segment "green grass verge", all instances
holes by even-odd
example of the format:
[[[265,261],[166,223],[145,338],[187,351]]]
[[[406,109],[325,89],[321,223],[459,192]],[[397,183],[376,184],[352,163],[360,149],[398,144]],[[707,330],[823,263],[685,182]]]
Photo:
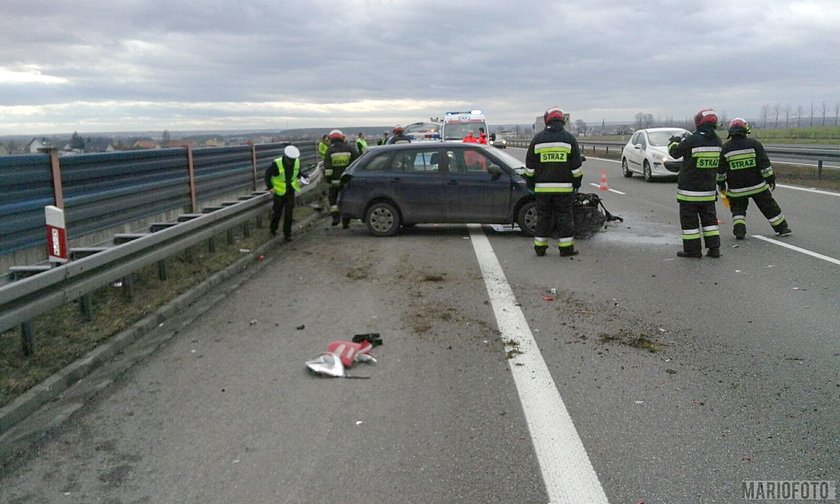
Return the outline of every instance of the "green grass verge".
[[[0,334],[0,408],[54,373],[83,356],[114,335],[124,330],[205,279],[232,264],[250,251],[272,239],[267,226],[268,219],[264,217],[264,227],[255,229],[252,225],[249,236],[244,236],[242,228],[238,226],[232,243],[228,243],[227,232],[214,238],[215,252],[209,252],[207,244],[198,245],[167,260],[167,280],[159,281],[157,264],[146,267],[134,273],[133,294],[130,298],[126,287],[106,286],[93,293],[94,314],[91,321],[84,321],[78,301],[33,320],[36,344],[34,355],[23,356],[20,330],[11,330]],[[301,204],[295,210],[295,221],[299,222],[311,215],[315,210]]]

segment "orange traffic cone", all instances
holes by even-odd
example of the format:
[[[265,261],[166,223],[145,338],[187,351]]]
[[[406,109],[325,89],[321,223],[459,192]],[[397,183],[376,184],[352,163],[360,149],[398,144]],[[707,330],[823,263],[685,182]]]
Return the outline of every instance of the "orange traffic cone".
[[[606,170],[601,169],[600,175],[599,190],[609,190],[608,183],[607,185]]]

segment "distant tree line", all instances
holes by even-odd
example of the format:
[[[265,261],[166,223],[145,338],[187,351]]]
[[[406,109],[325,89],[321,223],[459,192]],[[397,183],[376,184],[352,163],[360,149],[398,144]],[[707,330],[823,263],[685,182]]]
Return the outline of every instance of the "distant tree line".
[[[780,128],[826,126],[838,126],[840,117],[840,102],[835,103],[833,107],[833,121],[829,114],[829,109],[825,100],[818,104],[812,101],[809,106],[807,116],[803,105],[798,105],[794,110],[790,104],[782,105],[778,103],[772,105],[766,104],[762,105],[759,119],[763,128]]]

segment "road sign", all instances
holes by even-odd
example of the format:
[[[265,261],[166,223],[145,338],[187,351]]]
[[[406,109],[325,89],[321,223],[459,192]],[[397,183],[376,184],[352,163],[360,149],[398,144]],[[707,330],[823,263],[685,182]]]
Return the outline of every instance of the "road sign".
[[[50,262],[56,262],[63,263],[68,261],[68,251],[64,213],[63,209],[51,205],[45,206],[45,212],[47,243],[47,252]]]

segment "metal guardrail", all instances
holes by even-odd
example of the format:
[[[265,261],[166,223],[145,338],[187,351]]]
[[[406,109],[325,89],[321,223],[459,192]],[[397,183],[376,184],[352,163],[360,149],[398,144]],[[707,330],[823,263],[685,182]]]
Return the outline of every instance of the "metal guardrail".
[[[818,166],[817,177],[822,178],[823,162],[827,160],[831,160],[840,159],[840,149],[834,149],[801,148],[797,147],[780,147],[766,146],[765,151],[770,155],[775,155],[788,156],[806,161],[812,161],[817,162]],[[610,147],[615,147],[620,151],[628,142],[602,141],[592,140],[588,138],[578,138],[578,142],[582,149],[586,146],[593,147],[605,147],[608,153]],[[507,145],[513,147],[527,148],[530,144],[530,140],[508,140]]]
[[[232,227],[242,224],[264,211],[273,198],[272,192],[255,193],[243,200],[147,234],[123,244],[107,248],[94,254],[36,274],[0,287],[0,332],[25,324],[37,316],[42,315],[93,292],[97,289],[129,275],[145,266],[157,263],[194,245],[218,235]],[[304,187],[297,196],[303,200],[315,193],[324,175],[320,165],[310,172],[310,184]]]
[[[54,149],[46,153],[0,157],[0,255],[10,255],[15,252],[44,246],[44,206],[53,205],[65,210],[68,235],[75,238],[110,229],[159,214],[186,209],[196,210],[199,204],[237,192],[241,194],[261,189],[263,170],[280,155],[287,142],[193,149],[189,147],[60,156]],[[306,147],[302,151],[301,164],[315,163],[315,149]]]

